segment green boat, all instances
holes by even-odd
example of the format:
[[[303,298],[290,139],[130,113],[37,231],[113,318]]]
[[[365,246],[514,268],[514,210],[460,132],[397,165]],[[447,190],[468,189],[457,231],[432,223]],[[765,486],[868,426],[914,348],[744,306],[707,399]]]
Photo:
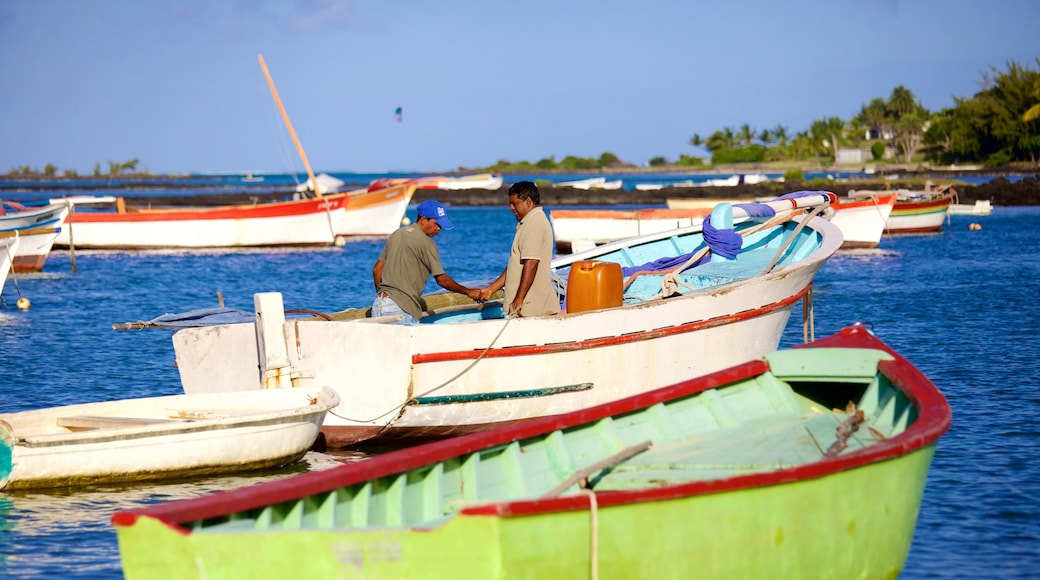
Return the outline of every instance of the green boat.
[[[604,405],[378,455],[362,461],[240,489],[118,513],[113,516],[126,578],[310,577],[315,578],[792,578],[896,578],[907,558],[929,466],[938,440],[951,425],[951,409],[942,394],[922,373],[860,324],[803,347],[781,351],[716,373]]]

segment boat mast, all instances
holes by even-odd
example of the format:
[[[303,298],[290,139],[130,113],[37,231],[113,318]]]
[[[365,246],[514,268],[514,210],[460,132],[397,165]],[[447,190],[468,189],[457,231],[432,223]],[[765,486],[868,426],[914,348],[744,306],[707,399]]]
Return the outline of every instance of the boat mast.
[[[262,55],[258,54],[258,59],[275,101],[306,169],[310,182],[313,186],[317,198],[321,198],[322,196],[319,185],[312,170],[306,155],[290,121]]]

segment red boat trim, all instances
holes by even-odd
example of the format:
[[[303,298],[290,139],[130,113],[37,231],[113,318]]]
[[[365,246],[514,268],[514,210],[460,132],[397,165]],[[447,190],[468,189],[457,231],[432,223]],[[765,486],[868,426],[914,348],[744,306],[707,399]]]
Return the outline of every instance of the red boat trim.
[[[943,197],[935,200],[919,201],[897,201],[893,209],[893,215],[909,215],[933,213],[946,210],[952,201],[953,193],[948,193]]]
[[[542,345],[495,348],[487,350],[449,351],[412,355],[412,364],[418,364],[502,357],[543,355],[627,344],[693,332],[743,321],[765,315],[794,303],[808,292],[811,283],[795,294],[768,305],[730,315],[658,329],[616,336]]]
[[[852,201],[843,201],[840,199],[831,205],[837,211],[854,209],[869,208],[884,206],[894,206],[897,196],[896,192],[885,195],[881,195],[868,199]]]

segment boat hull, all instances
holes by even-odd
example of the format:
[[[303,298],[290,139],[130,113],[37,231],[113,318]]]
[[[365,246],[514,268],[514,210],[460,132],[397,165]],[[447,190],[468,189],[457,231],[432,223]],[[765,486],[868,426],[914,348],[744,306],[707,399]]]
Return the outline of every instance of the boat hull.
[[[275,571],[324,577],[661,578],[896,578],[908,555],[936,441],[950,428],[951,407],[924,375],[858,324],[823,340],[620,401],[481,433],[377,455],[362,461],[267,484],[114,514],[126,577],[149,577],[159,572],[216,577]],[[247,549],[261,555],[262,562],[242,563],[234,556]]]
[[[69,214],[68,204],[50,204],[40,207],[24,207],[23,211],[9,212],[0,216],[0,238],[16,236],[21,239],[15,254],[11,271],[17,273],[38,272],[43,270],[50,251],[61,231],[63,222]]]
[[[73,211],[55,242],[55,246],[85,249],[141,249],[294,246],[326,246],[334,243],[333,231],[343,219],[345,196],[245,206],[238,206],[154,209],[120,212],[93,212]]]
[[[363,237],[387,237],[401,226],[406,211],[417,185],[413,184],[400,184],[371,191],[365,190],[351,192],[346,195],[345,210],[336,230],[336,235],[344,238]]]
[[[886,195],[880,195],[874,198],[862,200],[839,200],[830,207],[835,211],[829,219],[841,230],[843,237],[842,249],[870,249],[878,246],[896,201],[897,195],[893,193]]]
[[[926,200],[907,200],[897,201],[886,224],[885,233],[898,234],[929,233],[942,231],[944,223],[947,219],[949,206],[952,200],[952,193],[938,199]]]
[[[240,472],[282,466],[297,460],[313,445],[327,411],[340,401],[334,392],[327,390],[316,396],[301,390],[294,396],[272,391],[195,396],[185,395],[82,404],[0,415],[0,490],[60,488],[112,482],[135,482]]]
[[[600,578],[876,578],[895,578],[906,561],[934,446],[900,458],[816,479],[726,493],[698,495],[661,501],[598,507],[594,522],[588,510],[561,511],[533,516],[501,517],[461,514],[439,527],[404,530],[266,530],[262,533],[190,534],[149,517],[138,517],[130,527],[116,526],[126,578],[195,577],[203,570],[207,578],[279,576],[290,577],[557,578],[586,576],[595,565]],[[283,557],[241,558],[242,553],[279,554]],[[598,548],[593,558],[589,545],[594,535]]]
[[[803,256],[766,274],[708,287],[687,295],[605,309],[547,317],[501,319],[493,305],[464,307],[445,314],[456,321],[438,324],[436,314],[420,325],[388,324],[375,318],[350,321],[298,320],[281,323],[281,297],[267,306],[268,294],[254,298],[262,325],[240,324],[188,328],[174,332],[173,341],[184,392],[332,385],[346,404],[328,415],[323,430],[330,446],[347,446],[371,437],[385,438],[442,437],[597,405],[724,368],[775,349],[795,303],[806,294],[817,271],[840,244],[840,234],[827,220],[813,219],[803,231],[816,245],[806,245]],[[776,253],[774,246],[746,254],[750,270],[761,270]],[[704,275],[711,285],[719,281],[716,275]],[[771,231],[777,244],[784,233]],[[795,220],[785,232],[799,229]],[[609,244],[596,251],[612,252]]]

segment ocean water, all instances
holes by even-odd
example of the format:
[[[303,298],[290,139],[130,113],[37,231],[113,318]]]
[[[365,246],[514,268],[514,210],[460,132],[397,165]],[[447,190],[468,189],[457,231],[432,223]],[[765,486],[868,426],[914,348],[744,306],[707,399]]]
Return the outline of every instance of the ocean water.
[[[1040,382],[1032,365],[1040,354],[1040,233],[1040,208],[998,208],[989,217],[953,216],[950,228],[940,234],[885,238],[879,250],[840,252],[830,259],[816,278],[814,301],[816,337],[826,336],[853,322],[867,322],[881,338],[925,372],[943,391],[954,409],[953,428],[938,444],[903,578],[1040,577],[1040,466],[1034,454],[1040,440]],[[83,402],[173,394],[181,392],[168,330],[115,331],[111,325],[217,305],[219,291],[226,305],[251,311],[254,292],[281,291],[287,307],[329,312],[367,304],[372,298],[371,269],[383,242],[365,240],[339,248],[299,251],[76,253],[74,273],[71,255],[59,251],[51,256],[43,273],[9,279],[1,294],[8,307],[0,306],[0,409],[4,412]],[[97,486],[80,490],[0,493],[0,577],[121,577],[117,540],[108,518],[116,511],[155,502],[195,496],[357,460],[363,453],[309,453],[301,464],[253,475],[188,480],[158,484]],[[515,220],[504,206],[480,208],[448,208],[457,228],[437,236],[445,268],[458,281],[495,277],[505,265]],[[780,346],[792,346],[802,341],[801,309],[796,305]],[[20,295],[32,301],[31,309],[21,312],[13,306]],[[967,229],[973,221],[983,225],[981,232]]]

